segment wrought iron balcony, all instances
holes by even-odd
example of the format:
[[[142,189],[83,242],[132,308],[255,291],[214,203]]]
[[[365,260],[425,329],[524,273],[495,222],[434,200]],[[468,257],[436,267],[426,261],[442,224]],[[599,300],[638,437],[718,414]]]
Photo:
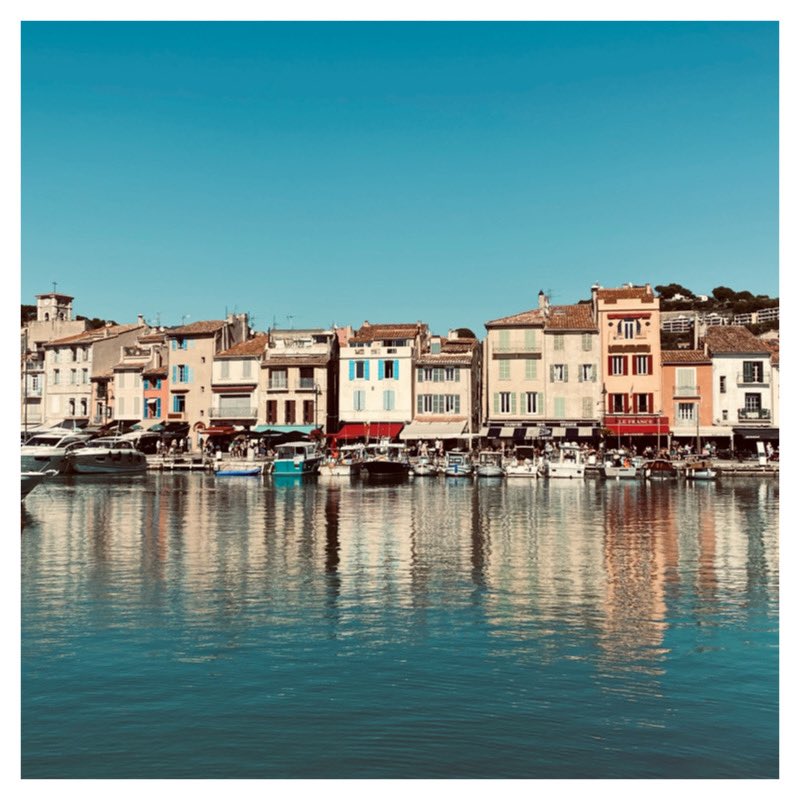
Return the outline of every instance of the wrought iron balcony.
[[[750,386],[754,385],[761,386],[767,385],[768,382],[765,375],[756,373],[755,374],[741,373],[737,373],[737,384]]]
[[[754,421],[769,422],[771,419],[771,409],[738,409],[738,417],[739,421]]]
[[[253,419],[257,417],[258,409],[254,407],[246,406],[236,406],[228,408],[208,408],[208,416],[213,419]]]

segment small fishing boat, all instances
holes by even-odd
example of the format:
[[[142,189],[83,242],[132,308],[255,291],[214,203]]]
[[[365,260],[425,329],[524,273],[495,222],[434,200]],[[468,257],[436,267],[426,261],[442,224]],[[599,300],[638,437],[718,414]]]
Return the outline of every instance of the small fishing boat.
[[[319,468],[319,475],[339,477],[351,477],[357,475],[360,470],[364,455],[364,444],[358,444],[356,445],[345,445],[339,448],[337,451],[322,462]]]
[[[653,459],[644,463],[644,474],[645,478],[653,480],[673,479],[678,477],[678,471],[673,463],[665,459]]]
[[[411,464],[411,468],[413,475],[422,477],[438,475],[439,470],[434,460],[426,455],[421,455]]]
[[[471,477],[473,473],[473,467],[469,453],[459,450],[455,450],[446,452],[445,459],[444,472],[447,477]]]
[[[317,473],[323,460],[323,456],[316,443],[305,441],[298,441],[281,444],[276,447],[276,455],[273,462],[272,473],[277,476],[284,475],[308,475]]]
[[[527,458],[523,459],[512,458],[504,464],[503,470],[504,474],[507,478],[535,478],[539,477],[539,466],[534,459]]]
[[[145,455],[136,449],[132,442],[120,440],[116,437],[101,437],[88,442],[83,446],[69,452],[67,456],[67,470],[79,474],[119,474],[142,473],[147,469],[147,463]]]
[[[229,468],[217,469],[214,474],[218,477],[239,476],[258,476],[263,474],[263,465],[250,468]]]
[[[475,470],[477,477],[503,477],[505,473],[502,466],[502,453],[498,451],[480,451],[478,455],[478,462]]]
[[[684,465],[684,474],[687,479],[694,480],[715,480],[718,475],[718,471],[714,469],[711,461],[701,460],[688,462]]]
[[[545,462],[544,471],[548,478],[583,478],[585,474],[585,461],[584,454],[577,444],[566,442],[561,444],[555,457]]]
[[[603,476],[608,479],[635,479],[637,476],[637,468],[633,460],[625,454],[617,451],[610,451],[607,455],[601,469]]]

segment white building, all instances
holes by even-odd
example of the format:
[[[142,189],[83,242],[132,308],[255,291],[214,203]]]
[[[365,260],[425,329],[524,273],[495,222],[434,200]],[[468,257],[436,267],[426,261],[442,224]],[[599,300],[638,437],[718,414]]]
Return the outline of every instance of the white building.
[[[339,374],[339,415],[342,422],[353,424],[345,431],[340,428],[341,438],[374,438],[382,435],[397,436],[402,428],[414,418],[414,373],[417,359],[428,346],[429,334],[427,326],[421,323],[403,324],[372,324],[365,322],[340,351]]]

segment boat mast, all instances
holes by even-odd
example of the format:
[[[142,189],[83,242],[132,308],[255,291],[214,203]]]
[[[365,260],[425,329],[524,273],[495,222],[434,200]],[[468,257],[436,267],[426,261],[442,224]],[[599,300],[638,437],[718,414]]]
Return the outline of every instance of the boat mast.
[[[24,343],[23,357],[24,363],[24,380],[23,394],[24,436],[27,440],[28,421],[28,330],[26,326],[24,334],[25,338]]]

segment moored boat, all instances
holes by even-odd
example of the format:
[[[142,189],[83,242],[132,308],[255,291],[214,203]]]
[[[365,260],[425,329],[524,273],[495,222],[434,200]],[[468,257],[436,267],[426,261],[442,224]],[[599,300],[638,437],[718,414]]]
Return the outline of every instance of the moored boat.
[[[134,447],[130,441],[122,441],[115,437],[102,437],[89,441],[80,447],[69,452],[67,459],[67,470],[79,474],[118,474],[141,473],[145,471],[147,467],[146,456]]]
[[[241,476],[258,476],[263,474],[263,466],[259,465],[259,466],[248,468],[224,468],[215,470],[215,475],[218,477]]]
[[[473,472],[473,467],[469,453],[459,450],[455,450],[446,452],[445,459],[444,472],[447,477],[471,477]]]
[[[502,466],[502,453],[498,451],[480,451],[478,455],[478,462],[475,470],[477,477],[503,477],[505,473]]]
[[[522,459],[513,458],[506,462],[503,467],[503,473],[508,478],[538,478],[540,473],[538,464],[535,459],[526,458]]]
[[[631,458],[625,454],[615,451],[610,451],[607,455],[605,460],[601,468],[601,472],[606,479],[635,479],[637,476],[637,467]]]
[[[319,468],[319,474],[322,475],[340,477],[351,477],[357,475],[360,470],[363,459],[364,445],[360,444],[356,445],[346,445],[339,447],[336,453],[323,460]]]
[[[718,471],[714,469],[711,461],[701,460],[688,462],[684,465],[684,474],[687,479],[694,480],[715,480],[718,475]]]
[[[555,457],[548,460],[543,467],[548,478],[583,478],[585,474],[585,456],[577,444],[566,442],[561,444]]]
[[[369,444],[366,448],[366,455],[362,468],[370,478],[396,478],[407,477],[411,469],[406,446],[401,444],[394,444],[384,440],[376,444]]]
[[[57,470],[46,470],[41,472],[33,471],[23,471],[21,474],[21,499],[24,500],[26,496],[45,480],[57,474]]]
[[[415,476],[426,477],[434,476],[438,475],[439,470],[434,460],[425,454],[417,458],[411,465],[412,472]]]
[[[671,479],[677,478],[679,472],[673,463],[665,459],[654,459],[644,463],[644,477],[652,480]]]
[[[322,453],[315,443],[306,441],[297,441],[281,444],[276,447],[276,454],[272,468],[272,473],[277,476],[284,475],[308,475],[317,473],[323,460]]]
[[[54,429],[48,432],[39,433],[29,438],[21,447],[21,471],[37,473],[53,469],[62,472],[66,466],[66,457],[69,452],[84,445],[90,437],[86,434]]]

